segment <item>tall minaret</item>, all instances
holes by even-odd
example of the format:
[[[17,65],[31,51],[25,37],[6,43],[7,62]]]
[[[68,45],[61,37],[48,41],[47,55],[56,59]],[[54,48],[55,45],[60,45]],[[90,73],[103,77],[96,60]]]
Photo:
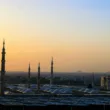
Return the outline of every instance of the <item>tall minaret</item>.
[[[5,48],[5,39],[3,42],[2,54],[1,65],[1,96],[5,95],[4,94],[5,86],[5,53],[6,55]]]
[[[31,71],[30,64],[29,62],[28,73],[28,88],[30,88],[30,73]]]
[[[53,58],[52,56],[51,65],[51,72],[50,85],[54,84],[53,83]]]
[[[37,83],[37,88],[39,92],[40,89],[40,62],[38,65],[38,70]]]

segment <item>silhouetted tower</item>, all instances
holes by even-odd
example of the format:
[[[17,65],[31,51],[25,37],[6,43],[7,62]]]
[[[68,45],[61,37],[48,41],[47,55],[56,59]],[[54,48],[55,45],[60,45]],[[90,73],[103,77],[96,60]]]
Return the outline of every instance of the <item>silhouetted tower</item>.
[[[6,55],[5,48],[5,41],[3,41],[2,55],[1,64],[1,96],[5,95],[4,94],[5,86],[5,53]]]
[[[39,92],[40,89],[40,62],[38,65],[38,70],[37,83],[37,88]]]
[[[31,71],[30,64],[29,62],[28,73],[28,88],[30,88],[30,76],[31,72],[30,74]]]
[[[54,84],[53,83],[53,58],[52,56],[51,65],[51,74],[50,81],[50,85]]]

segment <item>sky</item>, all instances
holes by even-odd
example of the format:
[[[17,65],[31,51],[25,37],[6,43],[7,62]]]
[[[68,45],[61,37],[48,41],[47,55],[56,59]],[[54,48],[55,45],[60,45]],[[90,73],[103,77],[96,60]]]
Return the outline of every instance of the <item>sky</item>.
[[[6,42],[6,71],[27,71],[29,62],[30,62],[31,66],[31,71],[37,71],[37,67],[39,62],[41,63],[41,71],[50,71],[50,65],[52,55],[54,60],[54,72],[72,72],[82,70],[80,71],[93,72],[105,72],[110,71],[110,0],[0,0],[0,47],[2,50],[2,42],[4,38]]]

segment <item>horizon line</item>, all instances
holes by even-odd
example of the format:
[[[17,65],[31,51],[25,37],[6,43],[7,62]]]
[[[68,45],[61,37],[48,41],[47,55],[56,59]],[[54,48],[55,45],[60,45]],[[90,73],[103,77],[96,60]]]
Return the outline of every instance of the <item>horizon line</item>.
[[[95,72],[83,71],[77,71],[69,72],[65,72],[61,71],[63,72],[56,71],[53,73],[110,73],[110,71],[106,72],[101,71],[103,72]],[[28,74],[28,71],[5,71],[10,73],[11,72],[25,72],[26,73],[27,72]],[[43,71],[40,73],[52,73],[49,71]],[[37,71],[31,71],[31,73],[37,73]],[[1,71],[0,70],[0,72],[1,72]]]

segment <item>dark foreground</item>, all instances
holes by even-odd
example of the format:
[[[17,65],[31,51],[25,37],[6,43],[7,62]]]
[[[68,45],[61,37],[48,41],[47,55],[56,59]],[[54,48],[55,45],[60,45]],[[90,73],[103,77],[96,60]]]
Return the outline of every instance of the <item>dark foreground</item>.
[[[84,109],[85,110],[89,110],[93,109],[93,110],[97,109],[102,110],[106,110],[110,109],[110,96],[83,96],[63,95],[59,96],[47,95],[16,95],[12,95],[1,97],[0,98],[0,110],[54,110],[52,109],[59,110],[80,110]]]
[[[13,105],[0,105],[0,110],[110,110],[110,105],[95,105],[81,106],[74,106],[60,105],[55,105],[41,106],[30,106],[16,105],[17,106]]]

